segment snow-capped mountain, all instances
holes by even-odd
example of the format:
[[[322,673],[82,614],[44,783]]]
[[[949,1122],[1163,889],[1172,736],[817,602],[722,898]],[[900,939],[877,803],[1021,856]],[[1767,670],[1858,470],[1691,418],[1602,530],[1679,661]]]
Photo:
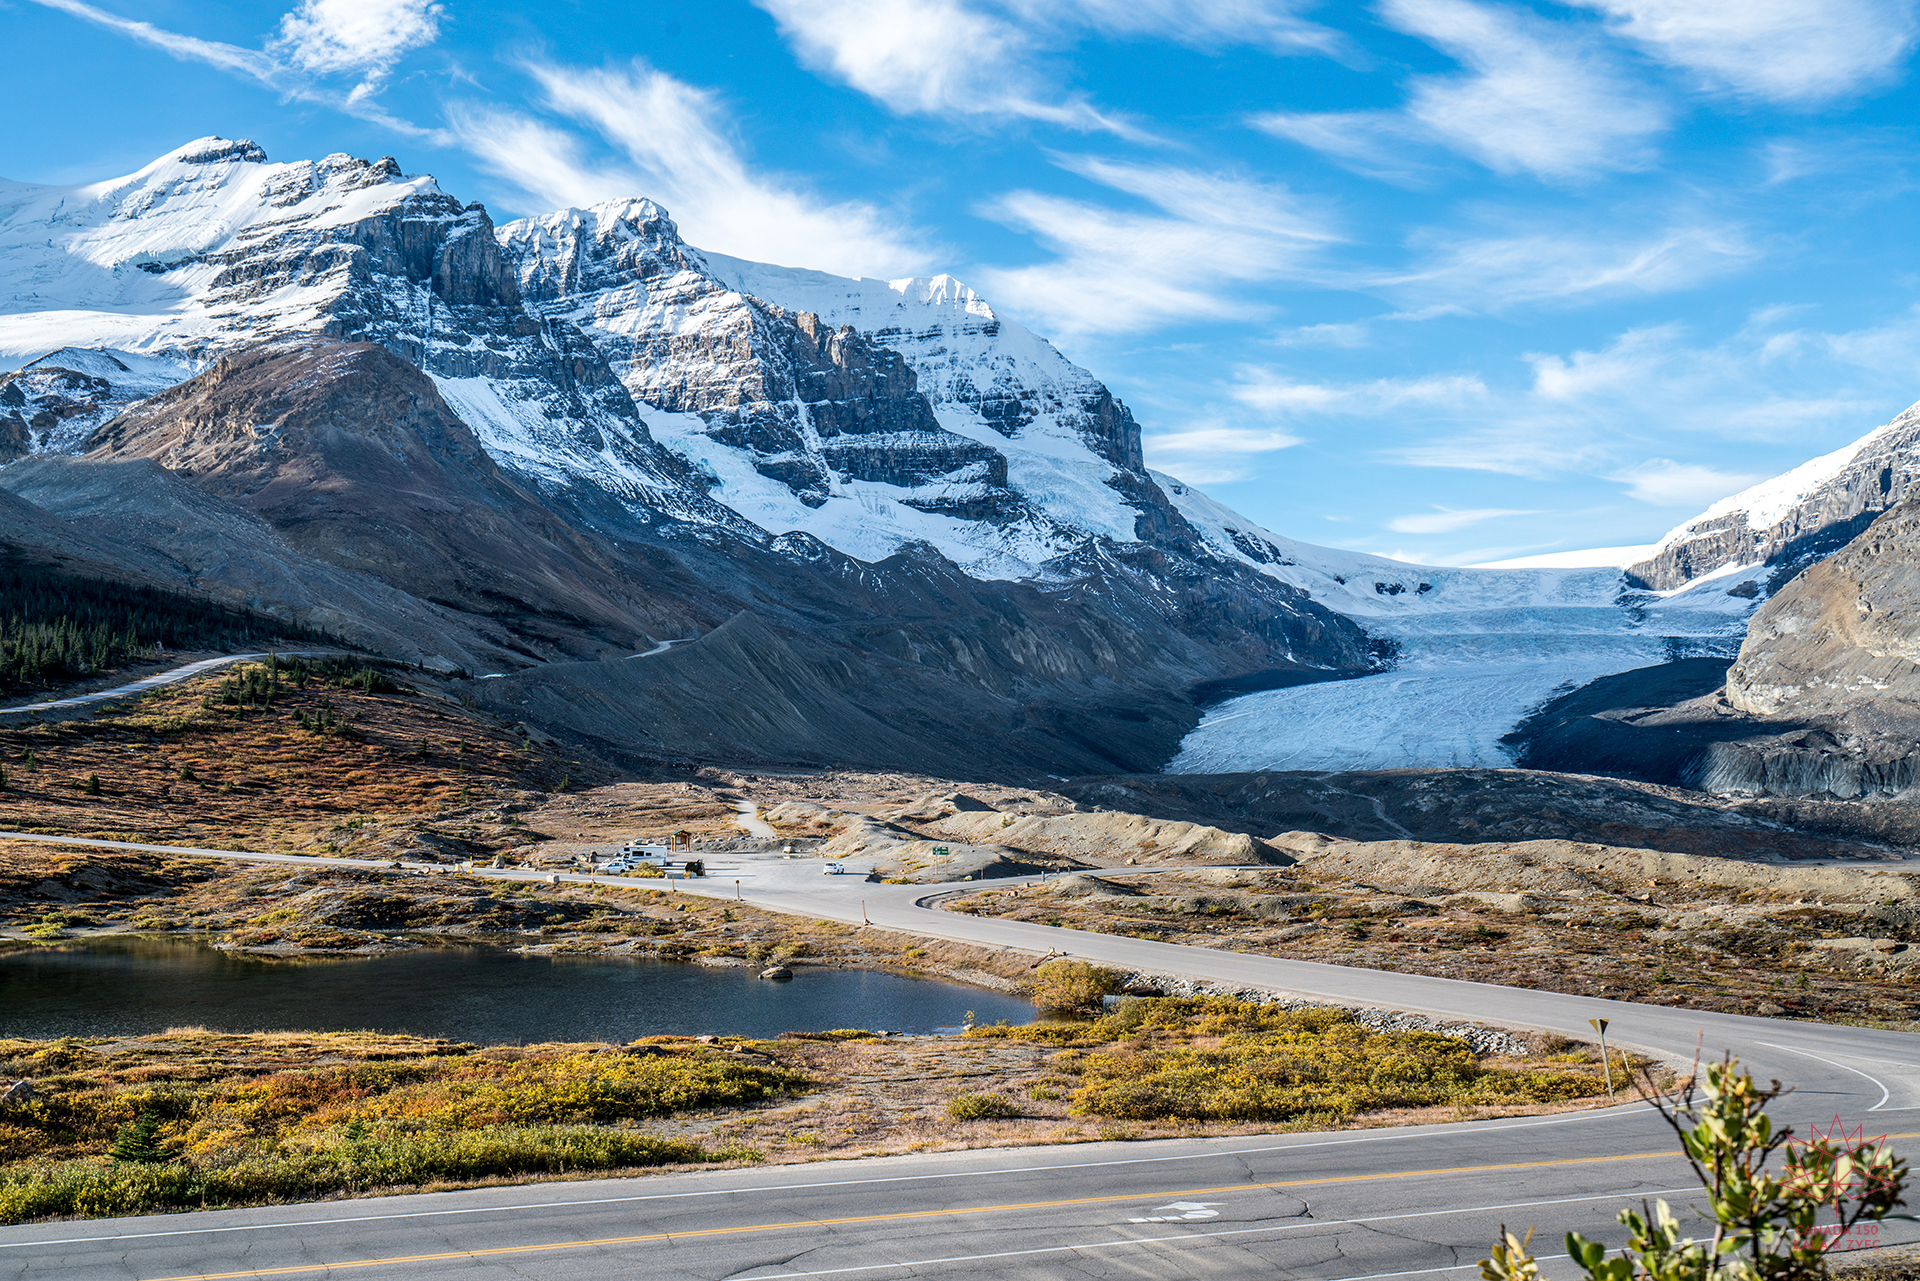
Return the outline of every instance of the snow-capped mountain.
[[[190,144],[123,178],[71,187],[0,184],[0,359],[26,363],[58,349],[96,348],[191,373],[222,355],[267,339],[306,334],[377,341],[429,372],[497,459],[549,487],[594,483],[634,508],[689,520],[744,527],[736,516],[705,498],[678,458],[652,441],[634,405],[585,336],[563,324],[540,324],[523,309],[484,208],[447,196],[429,176],[404,176],[390,157],[373,162],[336,154],[315,162],[271,163],[255,144],[210,138]],[[74,443],[59,434],[37,443],[48,449]]]
[[[637,200],[494,228],[487,213],[385,159],[272,163],[253,144],[206,138],[118,180],[62,187],[0,183],[0,370],[0,454],[19,459],[0,470],[1,536],[79,547],[72,524],[109,501],[117,535],[84,543],[101,569],[211,593],[307,621],[321,605],[298,585],[319,564],[340,583],[324,625],[386,648],[412,617],[455,638],[409,637],[404,652],[444,666],[520,667],[510,703],[605,740],[630,743],[667,704],[704,725],[701,748],[763,759],[813,759],[830,742],[876,752],[871,708],[885,691],[894,740],[915,741],[921,767],[964,753],[1025,768],[1151,768],[1191,725],[1193,687],[1277,671],[1308,679],[1373,669],[1366,635],[1292,586],[1211,551],[1142,468],[1138,426],[1098,381],[952,281],[857,282],[710,257],[684,244],[663,210]],[[643,670],[682,673],[672,691],[621,662],[694,635]],[[845,723],[823,729],[808,714],[766,719],[772,707],[813,707]],[[148,501],[170,503],[167,521],[141,519]],[[507,698],[505,681],[477,685],[477,698]]]
[[[692,249],[663,210],[649,201],[629,199],[505,225],[499,235],[529,308],[589,334],[648,415],[654,434],[713,480],[712,496],[772,532],[804,531],[862,559],[876,559],[911,541],[928,543],[978,577],[1025,577],[1092,538],[1163,543],[1186,535],[1146,474],[1136,424],[1105,387],[1032,332],[1003,321],[976,294],[948,276],[880,282],[756,264]]]
[[[1664,591],[1673,590],[1705,575],[1766,566],[1790,572],[1842,548],[1881,513],[1905,498],[1920,468],[1920,404],[1852,443],[1719,501],[1666,535],[1648,556],[1627,568],[1633,585]]]
[[[60,369],[121,365],[127,375],[105,386],[26,371],[0,408],[0,444],[11,453],[69,450],[131,400],[250,343],[299,333],[374,340],[419,365],[497,459],[550,493],[593,488],[641,522],[660,517],[749,537],[803,533],[866,561],[926,543],[977,577],[1026,578],[1093,539],[1193,548],[1192,536],[1143,467],[1137,424],[1098,380],[949,277],[899,281],[852,280],[709,255],[684,244],[667,214],[647,200],[621,201],[494,228],[484,208],[446,195],[430,177],[404,175],[392,159],[271,163],[254,144],[211,138],[192,143],[124,178],[69,187],[0,184],[0,363],[50,365],[45,353],[64,348]]]

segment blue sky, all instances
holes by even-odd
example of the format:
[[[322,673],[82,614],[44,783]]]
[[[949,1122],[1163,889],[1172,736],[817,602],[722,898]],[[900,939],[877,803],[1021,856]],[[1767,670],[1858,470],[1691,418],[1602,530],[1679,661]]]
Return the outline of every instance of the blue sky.
[[[1145,426],[1149,459],[1283,534],[1445,564],[1652,539],[1714,499],[1854,439],[1920,398],[1920,237],[1916,236],[1913,0],[1404,0],[1322,5],[1274,0],[714,0],[699,4],[422,0],[0,0],[8,64],[0,174],[19,181],[79,182],[125,173],[195,136],[253,137],[274,159],[383,154],[506,217],[637,193],[667,206],[691,243],[744,257],[871,276],[951,272],[1109,382]]]

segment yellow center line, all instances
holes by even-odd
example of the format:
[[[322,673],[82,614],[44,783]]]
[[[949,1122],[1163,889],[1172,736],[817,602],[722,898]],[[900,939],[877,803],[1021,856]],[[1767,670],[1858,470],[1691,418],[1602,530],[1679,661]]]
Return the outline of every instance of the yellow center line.
[[[657,1242],[799,1229],[1010,1212],[1122,1202],[1156,1201],[1241,1192],[1630,1161],[1678,1156],[1671,1151],[1470,1166],[1226,1185],[1153,1194],[1135,1193],[969,1207],[926,1210],[710,1228],[575,1241],[471,1249],[431,1254],[299,1265],[152,1279],[156,1281],[233,1281],[240,1278],[277,1276],[349,1268],[359,1268]]]
[[[1545,1168],[1555,1168],[1662,1158],[1680,1159],[1673,1151],[1519,1162],[1237,1184],[1153,1194],[1118,1194],[1055,1200],[744,1225],[539,1244],[482,1248],[419,1255],[308,1264],[152,1279],[156,1281],[224,1281],[326,1271],[602,1247],[815,1228],[985,1214],[1121,1202],[1161,1201],[1219,1194]],[[1920,1138],[1920,1132],[1885,1135],[1885,1139]]]

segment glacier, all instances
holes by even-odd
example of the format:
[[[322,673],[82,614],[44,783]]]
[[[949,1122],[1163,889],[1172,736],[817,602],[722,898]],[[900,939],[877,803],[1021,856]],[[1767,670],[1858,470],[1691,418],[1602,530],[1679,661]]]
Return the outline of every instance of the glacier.
[[[1501,768],[1513,765],[1512,751],[1500,741],[1532,711],[1555,696],[1599,677],[1684,657],[1735,655],[1760,593],[1757,564],[1731,564],[1674,592],[1633,591],[1618,567],[1465,568],[1421,565],[1305,544],[1270,532],[1173,477],[1155,474],[1182,513],[1216,549],[1301,588],[1328,607],[1363,621],[1370,634],[1396,647],[1396,666],[1386,673],[1242,695],[1211,708],[1166,768],[1171,773],[1418,768]]]

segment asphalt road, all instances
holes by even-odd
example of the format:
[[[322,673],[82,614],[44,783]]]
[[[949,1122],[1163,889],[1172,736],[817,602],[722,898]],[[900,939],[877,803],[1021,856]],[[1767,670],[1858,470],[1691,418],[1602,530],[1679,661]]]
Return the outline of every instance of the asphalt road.
[[[35,713],[76,708],[107,702],[186,680],[235,663],[263,661],[269,654],[263,651],[204,659],[108,689],[61,699],[0,708],[0,715]],[[352,657],[339,651],[323,650],[276,650],[281,657]]]
[[[1547,1253],[1569,1227],[1617,1243],[1616,1210],[1646,1195],[1687,1203],[1689,1180],[1669,1131],[1643,1103],[1553,1117],[1372,1131],[994,1150],[687,1174],[0,1229],[0,1277],[127,1278],[247,1277],[518,1278],[1064,1277],[1286,1277],[1309,1281],[1469,1278],[1500,1226],[1537,1227]],[[1834,1121],[1888,1135],[1910,1157],[1920,1136],[1920,1039],[1905,1033],[1711,1014],[1192,948],[937,912],[922,904],[938,888],[880,885],[821,875],[818,861],[712,860],[713,877],[685,888],[788,911],[1009,948],[1058,951],[1104,963],[1585,1037],[1588,1016],[1611,1018],[1610,1040],[1676,1060],[1735,1052],[1759,1075],[1797,1084],[1777,1114],[1797,1127]],[[1914,1224],[1890,1224],[1884,1242],[1920,1240]],[[1555,1281],[1574,1275],[1563,1259],[1547,1268]]]

